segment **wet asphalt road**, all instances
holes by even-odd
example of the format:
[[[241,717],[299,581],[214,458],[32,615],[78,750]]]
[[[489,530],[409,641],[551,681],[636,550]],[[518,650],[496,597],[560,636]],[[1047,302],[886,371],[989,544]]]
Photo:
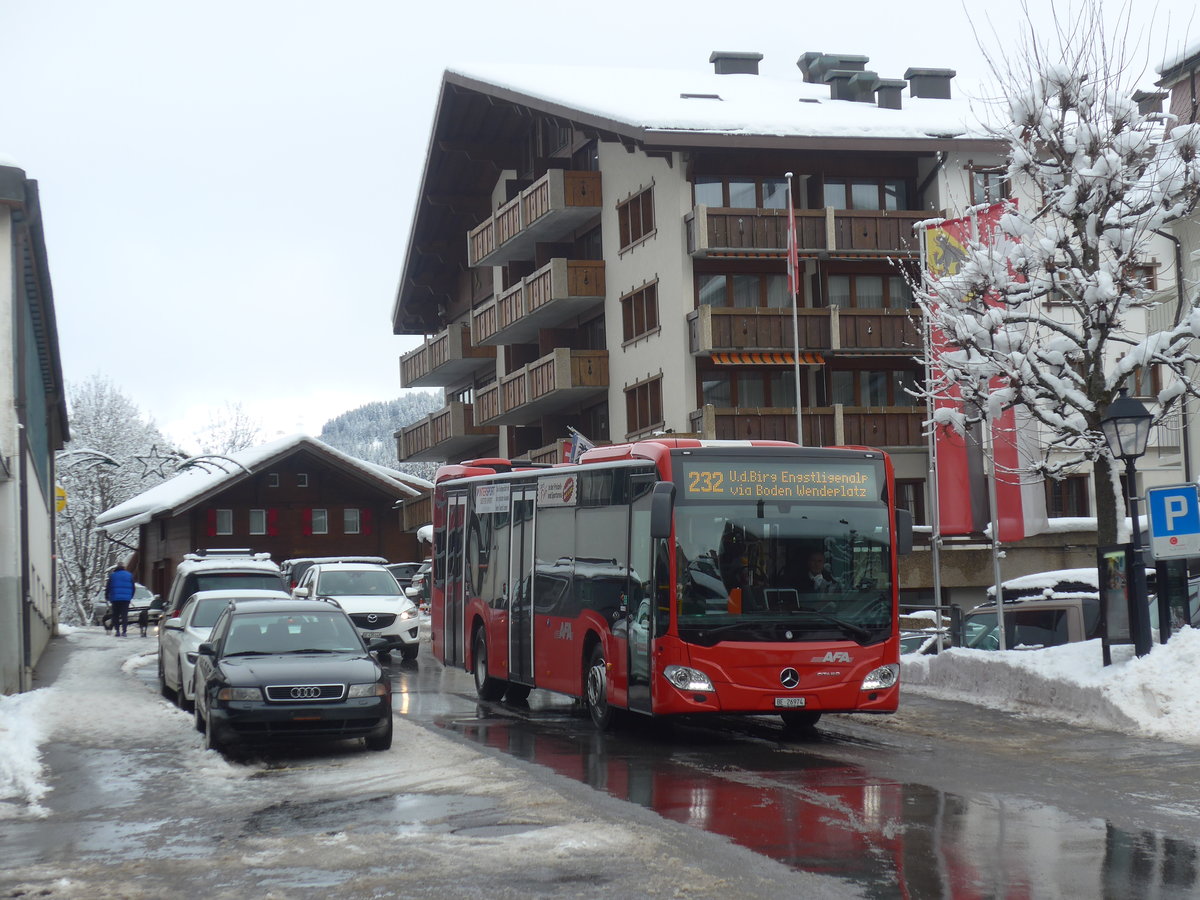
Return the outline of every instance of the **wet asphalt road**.
[[[684,824],[718,834],[799,870],[835,875],[878,897],[1200,897],[1200,755],[1197,748],[1085,729],[909,694],[896,717],[826,717],[812,734],[790,735],[772,718],[724,718],[628,727],[600,736],[569,699],[534,691],[527,707],[477,703],[469,676],[427,662],[418,669],[396,669],[397,710],[412,721],[450,733],[496,752],[534,763]]]

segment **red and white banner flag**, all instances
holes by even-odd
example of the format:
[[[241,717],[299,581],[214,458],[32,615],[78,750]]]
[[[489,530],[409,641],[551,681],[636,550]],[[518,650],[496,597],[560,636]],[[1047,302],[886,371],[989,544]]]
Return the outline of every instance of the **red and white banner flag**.
[[[1028,473],[1036,451],[1036,425],[1024,410],[1008,409],[991,421],[999,541],[1010,542],[1047,530],[1044,484],[1040,479],[1031,480]],[[935,468],[938,492],[939,532],[944,535],[962,535],[982,532],[991,519],[985,473],[982,425],[967,429],[965,434],[945,425],[937,425],[935,433]],[[990,244],[1006,205],[995,204],[968,217],[946,220],[926,228],[926,268],[932,279],[957,272],[972,240]],[[942,385],[944,372],[938,360],[956,349],[936,325],[931,325],[931,386]],[[938,409],[956,413],[963,408],[958,387],[939,388],[934,399],[934,419],[938,419]],[[1004,386],[1000,379],[993,379],[990,386],[994,390]]]
[[[789,172],[788,183],[788,199],[787,212],[788,216],[787,231],[787,250],[788,284],[789,295],[794,301],[797,296],[799,287],[798,241],[796,227],[796,219],[794,210],[791,186],[791,178]]]

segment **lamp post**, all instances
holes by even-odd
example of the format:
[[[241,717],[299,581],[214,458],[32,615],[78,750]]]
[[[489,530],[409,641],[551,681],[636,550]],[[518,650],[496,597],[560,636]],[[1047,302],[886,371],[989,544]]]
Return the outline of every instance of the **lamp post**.
[[[1125,462],[1127,501],[1132,524],[1133,549],[1130,574],[1129,619],[1137,657],[1145,656],[1151,651],[1151,640],[1147,589],[1141,542],[1141,532],[1137,507],[1135,461],[1145,453],[1153,416],[1140,401],[1128,396],[1123,388],[1118,398],[1109,405],[1106,416],[1100,424],[1112,457]]]

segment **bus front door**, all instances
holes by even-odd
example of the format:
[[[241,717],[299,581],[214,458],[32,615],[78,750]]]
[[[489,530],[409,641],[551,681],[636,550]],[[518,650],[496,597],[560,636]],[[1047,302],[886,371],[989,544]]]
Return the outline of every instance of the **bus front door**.
[[[533,655],[534,651],[533,630],[534,624],[532,603],[534,539],[536,488],[514,488],[511,497],[511,528],[508,596],[509,612],[509,680],[519,684],[532,685],[534,681]]]
[[[447,666],[462,666],[465,662],[463,629],[464,625],[464,601],[463,554],[466,494],[458,493],[447,496],[446,529],[443,544],[445,549],[444,578],[444,606],[443,635],[444,661]]]

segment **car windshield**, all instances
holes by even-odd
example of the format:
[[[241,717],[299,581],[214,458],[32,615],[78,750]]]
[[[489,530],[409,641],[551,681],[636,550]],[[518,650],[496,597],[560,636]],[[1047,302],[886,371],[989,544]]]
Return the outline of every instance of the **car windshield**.
[[[363,652],[363,645],[354,626],[344,614],[332,612],[284,613],[247,613],[234,616],[229,633],[225,640],[222,655],[259,654],[280,654],[304,652]]]
[[[887,507],[880,504],[807,505],[760,503],[749,508],[727,504],[680,504],[676,510],[677,560],[679,593],[678,622],[683,639],[708,645],[719,640],[748,640],[811,639],[850,638],[864,643],[885,638],[892,632],[891,569]]]
[[[194,592],[209,590],[233,590],[246,589],[281,590],[281,576],[271,572],[212,572],[210,573],[197,573]]]
[[[329,597],[368,595],[397,595],[401,593],[399,586],[395,578],[384,569],[374,570],[331,571],[321,573],[318,582],[318,594]]]
[[[215,623],[220,613],[231,601],[227,598],[204,598],[197,601],[197,606],[192,617],[191,626],[198,628],[211,628]]]

